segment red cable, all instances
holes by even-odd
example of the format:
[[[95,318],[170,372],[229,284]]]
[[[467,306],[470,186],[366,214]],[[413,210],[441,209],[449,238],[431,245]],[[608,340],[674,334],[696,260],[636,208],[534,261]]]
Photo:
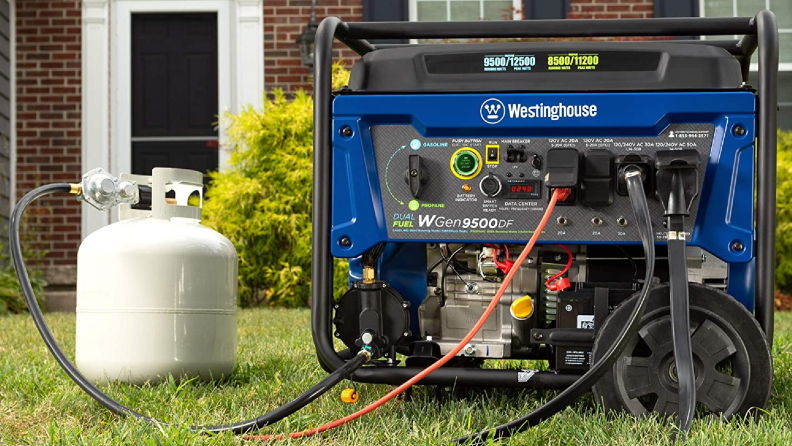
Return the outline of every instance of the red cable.
[[[469,343],[482,327],[490,315],[498,305],[500,300],[517,271],[519,268],[512,268],[507,275],[490,303],[482,315],[467,335],[450,351],[436,362],[414,376],[381,398],[362,409],[352,414],[325,424],[316,428],[291,433],[287,436],[295,439],[314,435],[337,427],[368,414],[403,392],[445,364],[454,357]],[[543,217],[529,241],[515,263],[520,266],[525,260],[539,238],[551,215],[559,196],[559,189],[555,189]],[[256,435],[244,436],[245,440],[279,440],[287,438],[282,434],[275,435]]]
[[[545,284],[547,289],[551,291],[563,291],[571,287],[568,279],[562,279],[555,283],[553,282],[557,279],[567,273],[571,266],[573,261],[573,256],[569,249],[565,245],[558,244],[557,246],[561,247],[568,255],[568,260],[566,265],[563,270],[548,279]]]

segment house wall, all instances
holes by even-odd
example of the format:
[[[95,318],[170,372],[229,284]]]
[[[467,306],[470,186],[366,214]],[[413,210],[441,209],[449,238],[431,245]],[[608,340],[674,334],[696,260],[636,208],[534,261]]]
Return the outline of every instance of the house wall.
[[[17,199],[34,187],[55,182],[73,182],[81,173],[81,21],[81,1],[42,1],[18,0],[16,4],[17,148],[16,191]],[[72,197],[43,198],[29,213],[28,246],[47,255],[39,262],[46,268],[74,265],[80,240],[80,204]]]
[[[566,18],[577,19],[607,19],[630,18],[650,18],[654,16],[654,0],[571,0],[570,11]]]
[[[12,12],[10,3],[6,0],[0,0],[0,229],[8,228],[10,207],[12,184],[11,174],[12,170],[12,160],[11,139],[13,135],[11,130],[12,118],[11,108],[13,103],[12,80],[12,57],[11,53],[12,47],[11,43],[12,29],[11,22]],[[7,236],[4,232],[0,237],[4,249],[7,253]]]
[[[265,0],[264,5],[264,59],[265,85],[267,92],[278,87],[289,93],[298,89],[311,90],[310,70],[302,64],[299,47],[295,42],[309,20],[311,0]],[[361,21],[363,16],[363,0],[317,0],[316,5],[317,22],[328,16],[335,16],[347,21]],[[355,54],[347,49],[341,43],[336,43],[337,51],[334,58],[345,58],[348,62],[354,60]]]

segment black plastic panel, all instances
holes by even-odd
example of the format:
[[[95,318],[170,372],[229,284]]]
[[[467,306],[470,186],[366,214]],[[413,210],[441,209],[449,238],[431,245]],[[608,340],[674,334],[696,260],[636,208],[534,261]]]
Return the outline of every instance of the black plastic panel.
[[[351,91],[383,93],[475,91],[499,92],[508,91],[524,92],[539,91],[711,90],[737,89],[743,84],[739,62],[724,49],[705,45],[683,45],[671,43],[622,42],[531,42],[527,43],[419,45],[383,49],[369,53],[355,64],[349,84]]]

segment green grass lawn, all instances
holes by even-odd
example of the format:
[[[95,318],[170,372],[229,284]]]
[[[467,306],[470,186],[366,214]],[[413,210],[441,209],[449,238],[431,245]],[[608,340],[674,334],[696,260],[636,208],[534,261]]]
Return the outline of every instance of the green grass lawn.
[[[46,349],[28,315],[0,316],[0,444],[173,445],[218,445],[251,444],[229,434],[211,437],[192,434],[183,429],[146,426],[133,420],[115,417],[80,391],[59,368]],[[307,310],[273,310],[259,309],[240,312],[238,362],[237,371],[223,383],[169,383],[140,387],[117,384],[106,389],[113,397],[143,413],[179,423],[220,423],[253,417],[280,406],[326,375],[315,359]],[[453,437],[499,424],[524,414],[554,396],[555,392],[485,389],[456,393],[438,401],[432,387],[418,387],[411,402],[393,401],[368,416],[322,436],[279,444],[387,445],[392,444],[436,444]],[[792,444],[792,313],[776,315],[776,336],[774,340],[775,382],[768,412],[758,419],[734,420],[726,424],[715,420],[696,420],[687,445],[749,445]],[[657,418],[634,419],[629,417],[612,419],[596,408],[590,395],[544,424],[501,444],[578,445],[620,444],[624,445],[667,444],[673,423]],[[340,402],[341,386],[317,400],[314,404],[261,432],[274,433],[309,428],[352,412],[385,394],[390,387],[378,385],[357,385],[362,398],[355,406]],[[46,316],[65,351],[74,352],[74,315],[54,314]]]

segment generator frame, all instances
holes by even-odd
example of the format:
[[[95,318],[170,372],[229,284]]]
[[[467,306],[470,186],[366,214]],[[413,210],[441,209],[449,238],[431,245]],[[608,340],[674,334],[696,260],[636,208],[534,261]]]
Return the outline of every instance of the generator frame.
[[[757,136],[755,254],[755,317],[768,339],[773,337],[776,182],[777,69],[779,60],[777,26],[774,15],[768,11],[762,11],[753,17],[721,18],[662,18],[640,19],[551,20],[451,22],[345,22],[333,16],[322,21],[316,33],[314,49],[314,96],[313,215],[311,311],[312,334],[320,365],[329,372],[339,370],[351,356],[348,352],[336,352],[333,343],[332,315],[333,307],[333,258],[331,254],[332,120],[331,109],[333,98],[331,83],[334,40],[338,40],[361,56],[380,49],[391,48],[402,44],[372,44],[366,39],[473,38],[565,38],[642,36],[655,37],[742,35],[738,40],[669,40],[674,44],[715,46],[725,49],[740,62],[743,82],[748,83],[752,54],[759,49],[757,97],[758,101]],[[419,383],[425,385],[554,388],[566,388],[578,379],[582,374],[539,371],[524,383],[514,380],[514,371],[451,367],[438,369]],[[367,366],[356,371],[351,379],[360,382],[399,385],[420,372],[423,368],[400,366]]]

